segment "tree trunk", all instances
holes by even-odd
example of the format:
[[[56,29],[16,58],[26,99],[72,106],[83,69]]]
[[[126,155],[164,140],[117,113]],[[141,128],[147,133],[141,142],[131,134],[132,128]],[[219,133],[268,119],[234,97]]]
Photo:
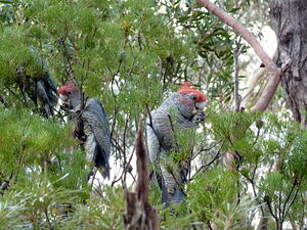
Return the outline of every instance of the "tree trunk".
[[[270,14],[272,26],[276,33],[278,41],[278,52],[277,65],[281,67],[290,60],[290,65],[282,77],[282,86],[285,90],[286,99],[287,103],[293,114],[295,120],[299,122],[303,127],[307,127],[306,111],[307,109],[307,7],[306,0],[272,0],[270,4]]]
[[[140,129],[139,129],[136,141],[137,169],[138,176],[137,183],[136,192],[126,192],[126,210],[124,216],[124,220],[125,230],[160,230],[159,222],[159,218],[157,214],[155,209],[149,204],[148,198],[149,188],[148,190],[149,181],[147,152],[145,147],[143,133],[143,129],[141,125],[139,125]]]
[[[259,220],[259,225],[257,226],[257,230],[268,230],[268,222],[270,214],[267,206],[264,205],[263,208],[263,213],[261,213],[260,222]]]

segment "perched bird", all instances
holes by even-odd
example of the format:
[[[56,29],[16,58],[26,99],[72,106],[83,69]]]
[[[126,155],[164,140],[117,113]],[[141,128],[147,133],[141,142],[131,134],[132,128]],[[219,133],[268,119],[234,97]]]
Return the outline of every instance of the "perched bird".
[[[41,57],[36,49],[32,47],[29,48],[31,54],[33,57],[35,63],[33,64],[40,66],[40,70],[33,76],[28,74],[23,66],[19,66],[16,70],[16,82],[25,98],[26,95],[41,109],[43,114],[48,118],[54,115],[54,108],[58,101],[56,84],[50,74],[46,60]]]
[[[187,179],[187,175],[189,171],[190,159],[186,159],[182,161],[175,160],[175,165],[170,166],[168,161],[174,152],[176,154],[182,151],[180,144],[182,143],[177,143],[176,134],[185,130],[197,127],[200,122],[204,121],[205,117],[204,110],[207,100],[206,96],[201,92],[191,87],[191,83],[185,82],[177,92],[171,94],[156,110],[152,111],[147,119],[146,131],[147,135],[147,142],[150,161],[154,166],[154,170],[159,186],[162,191],[162,202],[167,206],[170,202],[179,203],[184,199],[185,195],[183,190],[183,186]]]
[[[79,89],[72,83],[69,83],[59,88],[58,92],[63,102],[62,109],[66,110],[72,114],[75,121],[75,135],[83,144],[86,155],[88,161],[92,162],[93,166],[99,169],[104,178],[109,178],[110,168],[109,164],[109,160],[111,149],[111,138],[108,118],[106,113],[103,107],[99,101],[93,98],[86,98],[82,99],[82,95]]]

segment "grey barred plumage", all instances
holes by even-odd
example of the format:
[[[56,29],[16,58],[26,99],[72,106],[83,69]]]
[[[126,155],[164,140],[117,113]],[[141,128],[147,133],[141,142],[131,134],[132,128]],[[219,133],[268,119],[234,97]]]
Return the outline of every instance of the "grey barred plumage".
[[[31,73],[31,76],[26,71],[24,67],[22,66],[17,67],[16,72],[16,82],[21,90],[23,95],[27,95],[39,108],[43,114],[48,118],[54,115],[54,108],[57,103],[58,98],[57,97],[57,90],[56,85],[49,71],[48,64],[44,58],[39,54],[38,50],[31,46],[29,49],[35,61],[34,65],[38,65],[40,70],[35,73]]]
[[[92,162],[93,166],[97,167],[105,178],[110,177],[110,172],[109,159],[111,152],[111,138],[108,117],[103,107],[99,101],[93,98],[85,98],[83,106],[81,100],[81,94],[79,90],[72,84],[68,84],[59,88],[59,94],[63,99],[66,110],[71,112],[74,116],[75,121],[83,127],[75,127],[81,130],[77,130],[77,136],[83,143],[84,149],[86,153],[86,157],[89,162]]]
[[[157,109],[152,111],[147,119],[146,131],[147,135],[147,142],[149,154],[149,158],[155,169],[154,170],[160,187],[162,191],[162,202],[167,205],[171,202],[180,203],[184,198],[184,191],[183,187],[188,173],[190,164],[189,160],[184,160],[180,162],[176,162],[171,158],[172,153],[179,154],[180,150],[180,143],[176,143],[176,133],[180,130],[189,129],[198,127],[198,124],[204,120],[203,107],[198,109],[197,105],[205,101],[203,94],[200,101],[196,96],[201,94],[201,92],[188,87],[189,93],[176,92],[171,94]]]

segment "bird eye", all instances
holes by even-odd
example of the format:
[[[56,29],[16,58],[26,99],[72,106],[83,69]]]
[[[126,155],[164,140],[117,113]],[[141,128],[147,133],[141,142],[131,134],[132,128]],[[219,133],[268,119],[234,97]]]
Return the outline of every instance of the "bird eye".
[[[69,91],[66,93],[69,95],[72,93]]]
[[[191,98],[194,100],[196,100],[198,98],[194,95],[193,94]]]

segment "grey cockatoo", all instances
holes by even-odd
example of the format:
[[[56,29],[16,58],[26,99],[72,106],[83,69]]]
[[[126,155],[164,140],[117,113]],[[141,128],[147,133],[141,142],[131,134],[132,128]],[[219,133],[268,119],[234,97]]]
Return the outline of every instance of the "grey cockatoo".
[[[197,127],[199,123],[203,121],[205,117],[204,110],[207,100],[207,99],[203,93],[197,90],[192,88],[190,83],[186,81],[177,92],[173,93],[155,110],[151,112],[147,120],[146,130],[147,136],[147,142],[150,160],[154,165],[154,169],[157,180],[162,192],[162,200],[165,205],[167,205],[171,202],[178,203],[184,199],[183,185],[186,181],[190,163],[188,158],[182,162],[178,162],[172,167],[168,167],[168,158],[174,153],[181,152],[180,145],[182,143],[177,143],[176,137],[176,133],[189,129]]]
[[[94,166],[98,168],[104,177],[104,178],[109,177],[110,166],[109,165],[109,159],[111,151],[111,138],[108,118],[106,113],[103,107],[99,101],[93,98],[84,98],[84,100],[81,100],[81,92],[73,83],[69,83],[59,88],[58,92],[63,102],[62,108],[72,113],[76,124],[75,129],[75,133],[76,137],[84,143],[84,149],[86,153],[86,157],[88,161],[92,162],[92,166]]]
[[[35,104],[40,105],[43,113],[46,117],[51,117],[54,113],[54,107],[57,103],[58,98],[57,97],[57,90],[56,85],[53,79],[50,74],[46,60],[41,57],[36,49],[31,46],[29,49],[34,59],[36,65],[40,66],[40,71],[33,76],[29,76],[26,72],[24,66],[19,66],[16,70],[16,81],[23,94],[28,96]]]

